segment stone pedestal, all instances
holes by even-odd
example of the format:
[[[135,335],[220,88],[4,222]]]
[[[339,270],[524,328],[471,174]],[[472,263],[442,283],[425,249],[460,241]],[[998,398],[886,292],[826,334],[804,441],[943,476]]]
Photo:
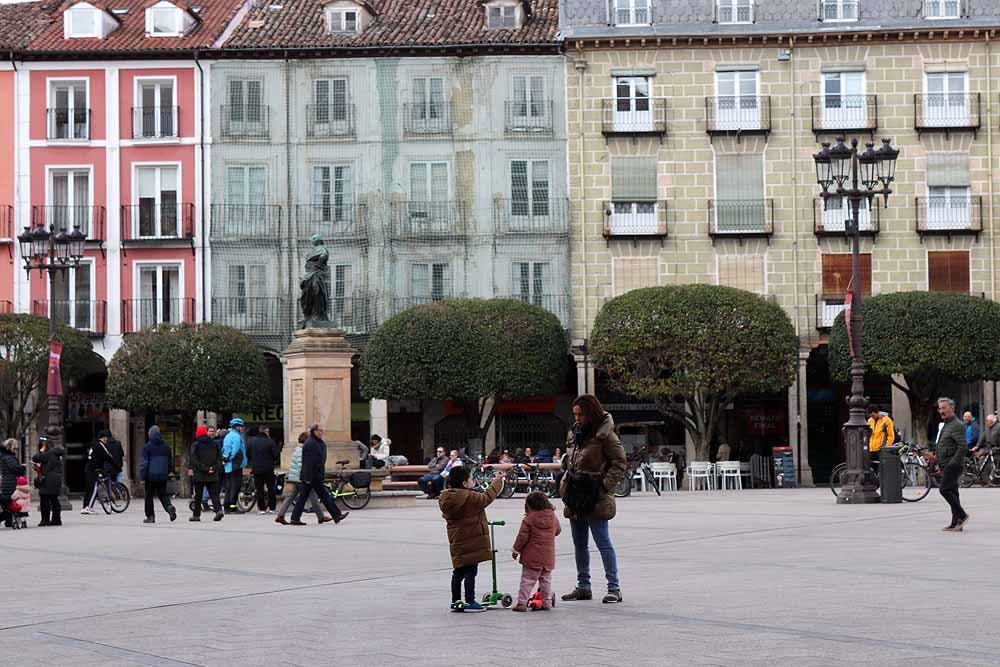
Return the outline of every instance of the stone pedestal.
[[[315,422],[325,428],[324,439],[327,445],[327,471],[337,470],[336,461],[346,459],[351,462],[349,467],[357,468],[359,464],[359,452],[351,441],[351,359],[355,351],[346,342],[343,331],[331,328],[307,328],[293,332],[294,339],[284,354],[286,384],[285,399],[286,440],[282,452],[282,467],[287,469],[298,443],[297,436]]]

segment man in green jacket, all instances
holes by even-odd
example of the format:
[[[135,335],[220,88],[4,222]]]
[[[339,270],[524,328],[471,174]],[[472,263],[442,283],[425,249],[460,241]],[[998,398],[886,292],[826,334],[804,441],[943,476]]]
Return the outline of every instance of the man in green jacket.
[[[949,398],[939,398],[937,403],[939,415],[943,422],[936,444],[936,453],[938,464],[942,471],[940,490],[941,495],[950,505],[952,512],[952,522],[942,530],[952,532],[961,532],[969,517],[959,502],[959,479],[963,470],[967,451],[965,435],[965,426],[955,413],[955,401]]]

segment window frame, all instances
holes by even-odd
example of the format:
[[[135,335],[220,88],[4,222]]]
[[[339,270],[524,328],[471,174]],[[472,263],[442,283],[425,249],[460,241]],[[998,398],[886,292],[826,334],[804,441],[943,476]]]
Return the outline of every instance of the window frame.
[[[485,5],[485,25],[487,30],[507,30],[520,28],[521,23],[521,12],[520,8],[517,4],[510,2],[490,2]],[[497,9],[500,13],[500,24],[491,24],[491,17]],[[511,24],[506,26],[506,24],[508,10],[510,14]]]
[[[722,129],[756,130],[762,127],[763,120],[762,111],[761,78],[759,69],[734,69],[715,72],[715,123],[721,128],[723,124],[734,126]],[[753,93],[746,95],[740,92],[742,81],[747,74],[753,74]],[[724,77],[733,76],[733,95],[723,95],[720,91]],[[745,98],[754,100],[754,114],[748,114],[749,108],[744,106],[743,102]],[[733,109],[724,109],[720,104],[723,98],[733,99]]]
[[[172,5],[170,6],[153,6],[146,9],[146,36],[151,38],[168,37],[177,37],[183,34],[183,22],[182,10],[178,7]],[[157,15],[163,16],[169,14],[173,23],[173,30],[169,31],[159,31],[156,29],[157,25]]]
[[[318,218],[321,223],[334,225],[349,225],[353,223],[354,217],[355,170],[354,164],[345,162],[324,162],[310,165],[310,200],[314,211],[319,210],[322,214]],[[329,183],[329,191],[317,190],[317,183]],[[328,170],[328,178],[317,178],[317,173],[324,169]],[[338,172],[347,169],[347,178],[338,178]],[[335,201],[338,196],[342,198],[340,204]],[[337,184],[341,184],[340,193],[337,192]],[[321,199],[328,199],[328,201],[317,201]]]
[[[85,257],[76,265],[70,265],[64,274],[67,293],[67,299],[56,299],[52,292],[53,281],[46,281],[46,293],[51,314],[54,308],[54,301],[66,301],[68,308],[68,321],[64,323],[69,327],[83,331],[96,331],[97,318],[96,305],[96,257]],[[89,277],[89,286],[87,299],[82,302],[75,298],[78,272],[85,267]],[[78,324],[78,308],[81,303],[87,304],[87,315],[89,326],[83,327]]]
[[[546,297],[554,296],[551,289],[551,279],[553,262],[549,260],[525,259],[518,258],[511,261],[511,285],[510,294],[511,298],[534,305],[545,308]],[[524,266],[528,268],[528,290],[526,294],[521,288],[524,286],[523,273]],[[520,281],[516,280],[514,274],[515,270],[522,274]]]
[[[551,160],[547,158],[518,157],[508,160],[508,168],[510,191],[510,214],[512,219],[519,221],[528,221],[543,218],[549,218],[552,214],[552,169]],[[525,163],[525,179],[524,190],[527,198],[515,200],[515,194],[516,190],[514,180],[514,163]],[[545,184],[545,192],[544,203],[540,200],[536,200],[536,182]],[[541,181],[536,181],[536,170],[544,163],[545,180]],[[522,203],[526,206],[526,212],[522,214],[515,212],[515,206]],[[543,209],[543,212],[535,212]]]
[[[179,105],[177,76],[137,76],[134,80],[134,113],[139,115],[140,131],[136,137],[135,124],[135,118],[133,118],[133,141],[154,141],[158,140],[177,141],[181,136],[181,131],[179,125]],[[143,103],[143,86],[151,84],[155,87],[153,113],[153,131],[151,135],[146,134],[145,117],[142,111],[147,108]],[[172,103],[169,107],[173,134],[163,134],[162,97],[165,84],[170,86]]]
[[[183,166],[181,162],[166,162],[132,163],[131,199],[133,208],[136,212],[131,221],[132,229],[132,238],[136,240],[149,239],[179,239],[184,238]],[[144,235],[140,233],[141,225],[139,182],[139,172],[143,169],[156,169],[155,181],[156,185],[155,204],[154,220],[156,234],[151,235]],[[177,229],[175,235],[163,235],[162,214],[163,210],[162,197],[163,193],[162,180],[163,169],[175,168],[177,185],[176,196],[177,215],[176,222]]]
[[[67,177],[67,202],[66,207],[73,208],[80,206],[85,207],[85,224],[80,225],[81,230],[88,238],[92,238],[93,226],[94,188],[94,166],[89,164],[82,164],[78,165],[46,165],[45,172],[45,205],[48,211],[57,204],[53,204],[55,189],[54,179],[57,174],[65,173]],[[87,178],[87,204],[78,204],[74,201],[75,195],[75,182],[77,175],[85,173]],[[65,231],[73,231],[71,226]],[[45,223],[51,223],[48,218]],[[75,215],[73,222],[77,222]]]
[[[820,21],[827,23],[837,23],[856,22],[860,20],[860,10],[861,0],[820,0]],[[855,9],[855,15],[853,18],[844,16],[844,11],[845,5],[854,5]],[[827,16],[827,6],[836,6],[836,17],[831,18]]]
[[[327,30],[329,34],[337,34],[354,35],[359,34],[361,30],[362,16],[360,8],[356,7],[330,7],[326,9],[326,20]],[[354,29],[348,29],[348,15],[354,14]]]
[[[756,17],[756,4],[755,0],[716,0],[715,4],[717,20],[717,23],[721,25],[746,25],[755,23]],[[739,20],[739,13],[741,6],[745,6],[749,14],[749,20]],[[724,5],[731,13],[732,20],[723,20],[723,9]]]
[[[924,118],[928,121],[933,121],[936,127],[966,127],[969,122],[971,112],[969,87],[970,83],[969,72],[965,71],[951,72],[924,72],[924,91],[923,106]],[[931,79],[937,77],[942,77],[942,93],[929,93]],[[956,75],[961,75],[962,83],[962,93],[951,92],[951,82]],[[961,106],[951,105],[949,99],[954,96],[961,96]],[[939,95],[943,98],[940,104],[932,103],[932,99],[934,95]],[[961,110],[960,116],[952,112]]]
[[[955,15],[949,15],[944,13],[949,3],[953,0],[924,0],[923,5],[923,18],[926,20],[954,20],[962,18],[962,0],[954,0],[955,10]],[[937,5],[940,13],[932,15],[928,11],[932,4]]]
[[[68,39],[87,38],[103,38],[102,22],[101,10],[91,5],[82,6],[82,4],[70,7],[64,14],[64,37]],[[74,26],[74,17],[81,16],[90,15],[93,21],[93,27],[92,31],[78,33],[73,30]]]
[[[138,331],[147,326],[142,317],[141,302],[143,301],[141,285],[142,274],[151,268],[156,269],[157,281],[157,295],[153,297],[156,307],[154,315],[155,320],[152,324],[156,326],[166,323],[183,323],[185,315],[184,311],[185,289],[185,266],[183,261],[165,260],[136,260],[132,262],[133,287],[132,296],[133,313],[132,318],[133,330]],[[178,294],[169,297],[165,297],[163,288],[164,284],[163,277],[164,269],[176,269]],[[162,306],[165,298],[178,301],[179,317],[176,322],[163,320]]]
[[[949,230],[962,231],[971,229],[973,220],[972,191],[971,185],[967,186],[933,186],[925,185],[926,203],[926,224],[928,230]],[[960,226],[953,224],[950,213],[944,214],[944,219],[937,219],[932,222],[932,207],[931,202],[939,199],[942,203],[940,210],[949,212],[957,210],[964,210],[964,224]],[[931,191],[943,191],[933,195]],[[965,206],[956,206],[957,202]]]
[[[88,141],[91,137],[91,129],[89,113],[90,105],[90,96],[89,77],[77,78],[58,78],[46,78],[46,109],[59,110],[57,103],[57,89],[63,87],[68,89],[67,98],[69,105],[66,109],[68,119],[67,123],[70,136],[65,138],[57,137],[58,118],[46,122],[46,135],[47,141]],[[73,118],[78,110],[75,105],[75,90],[78,85],[83,85],[84,95],[84,106],[82,110],[85,115],[84,137],[77,137]]]
[[[410,262],[409,283],[411,300],[416,303],[432,303],[454,297],[454,268],[450,261],[446,261],[427,259],[429,260]],[[413,290],[417,284],[413,274],[416,267],[428,267],[428,295],[415,294]],[[435,296],[435,267],[444,267],[441,273],[442,279],[441,292],[440,296]]]
[[[642,26],[651,25],[652,21],[652,0],[614,0],[612,4],[612,25],[624,27],[630,26]],[[619,22],[619,17],[622,13],[626,13],[628,18],[627,22]],[[641,21],[637,20],[641,11],[646,13],[645,20]],[[636,7],[641,3],[644,7]]]

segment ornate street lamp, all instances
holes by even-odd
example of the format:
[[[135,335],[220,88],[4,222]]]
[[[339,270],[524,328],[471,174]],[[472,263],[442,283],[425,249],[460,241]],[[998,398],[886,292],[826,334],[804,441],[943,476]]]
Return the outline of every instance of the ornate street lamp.
[[[33,269],[37,269],[41,276],[48,272],[49,282],[49,338],[50,344],[56,340],[56,326],[52,297],[55,293],[55,286],[57,274],[79,266],[84,254],[86,236],[77,228],[68,233],[63,230],[49,232],[40,225],[33,230],[28,227],[17,237],[26,273],[30,274]],[[61,396],[48,395],[47,400],[48,425],[45,431],[51,447],[63,445],[63,417]],[[64,482],[60,494],[60,504],[64,510],[72,509],[68,500],[64,474]]]
[[[847,462],[838,503],[871,503],[879,501],[874,479],[864,473],[867,466],[865,450],[869,435],[865,412],[869,400],[864,395],[863,318],[861,313],[862,295],[860,269],[860,227],[859,212],[863,202],[871,209],[875,196],[880,196],[884,207],[892,191],[890,187],[893,182],[899,151],[891,146],[891,139],[882,139],[882,146],[876,150],[873,143],[867,144],[865,150],[859,153],[859,141],[855,138],[847,145],[844,137],[839,137],[835,145],[822,144],[822,149],[813,156],[824,205],[829,198],[834,197],[846,200],[850,217],[845,227],[852,238],[852,270],[849,318],[847,322],[851,364],[851,394],[848,400],[851,415],[843,428]]]

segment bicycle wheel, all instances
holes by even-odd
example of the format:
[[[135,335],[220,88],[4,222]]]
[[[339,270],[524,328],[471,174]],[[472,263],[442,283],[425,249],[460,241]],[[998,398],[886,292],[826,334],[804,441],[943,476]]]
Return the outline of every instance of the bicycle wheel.
[[[632,478],[635,472],[629,467],[623,477],[615,487],[614,492],[615,497],[620,498],[628,497],[632,491]]]
[[[975,484],[979,477],[979,472],[974,461],[966,460],[959,482],[962,488],[970,488]]]
[[[130,502],[130,493],[128,489],[124,484],[117,482],[112,482],[110,487],[111,492],[109,502],[111,510],[115,513],[123,513],[128,509]]]
[[[345,479],[340,485],[338,490],[340,499],[347,508],[354,510],[359,510],[364,508],[369,503],[371,496],[370,487],[359,488],[355,488]]]
[[[512,498],[516,490],[517,482],[517,475],[516,470],[512,469],[505,474],[505,482],[503,487],[498,496],[501,498],[507,499]]]
[[[909,502],[916,502],[921,500],[929,494],[931,487],[931,477],[925,466],[915,462],[908,462],[903,465],[902,476],[902,500]]]
[[[96,492],[98,501],[106,514],[111,515],[112,510],[111,504],[108,495],[108,486],[104,483],[100,483],[97,487]]]
[[[846,463],[842,463],[833,468],[831,475],[829,485],[834,495],[839,497],[843,484],[842,477],[847,468]]]
[[[256,503],[256,492],[252,477],[249,477],[241,486],[237,501],[238,508],[242,513],[247,513],[251,511]]]

